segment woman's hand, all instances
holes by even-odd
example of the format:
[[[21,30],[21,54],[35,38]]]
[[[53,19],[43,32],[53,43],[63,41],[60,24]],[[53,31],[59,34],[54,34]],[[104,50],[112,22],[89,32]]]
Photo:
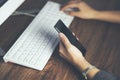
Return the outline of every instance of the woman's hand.
[[[82,1],[77,2],[79,1],[70,1],[70,2],[66,4],[66,5],[61,8],[62,12],[63,11],[67,14],[81,18],[86,19],[92,19],[95,15],[96,17],[97,11],[96,10],[92,8],[84,2]],[[66,13],[66,10],[71,8],[77,8],[80,10],[78,11],[69,11]]]
[[[67,60],[74,65],[77,65],[79,61],[83,61],[84,59],[83,55],[82,55],[81,51],[80,51],[74,46],[70,43],[66,36],[62,33],[59,34],[60,38],[60,47],[59,48],[60,56]]]
[[[62,33],[59,34],[60,38],[60,42],[61,40],[60,45],[59,49],[60,48],[59,50],[61,58],[62,57],[74,65],[78,70],[82,72],[86,70],[88,67],[93,66],[88,62],[87,62],[85,58],[83,56],[81,52],[74,46],[70,43],[66,36]],[[98,71],[99,73],[99,69],[95,68],[88,71],[90,72],[87,74],[90,79],[92,79],[97,73]]]
[[[84,19],[92,19],[104,21],[116,23],[120,23],[120,11],[99,11],[94,9],[85,3],[86,2],[81,1],[77,2],[79,1],[70,1],[70,2],[61,8],[61,10],[65,12],[67,14],[72,15],[70,16],[74,16]],[[68,9],[73,9],[71,8],[76,8],[80,10],[74,11],[75,10],[71,11],[72,10],[68,11],[66,10]]]

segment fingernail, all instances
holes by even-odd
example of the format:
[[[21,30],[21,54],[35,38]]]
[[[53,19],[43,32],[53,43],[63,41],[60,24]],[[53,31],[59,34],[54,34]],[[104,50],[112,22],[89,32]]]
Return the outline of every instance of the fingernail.
[[[74,37],[75,35],[75,33],[73,32]]]
[[[78,36],[77,39],[78,40],[79,40]]]

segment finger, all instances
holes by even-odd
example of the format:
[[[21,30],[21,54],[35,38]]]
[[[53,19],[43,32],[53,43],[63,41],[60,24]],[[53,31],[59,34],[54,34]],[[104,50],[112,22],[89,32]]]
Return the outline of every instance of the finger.
[[[59,34],[60,38],[60,39],[62,43],[65,47],[65,48],[69,48],[71,45],[71,44],[66,36],[62,33]]]
[[[68,4],[64,6],[62,6],[61,10],[64,11],[70,8],[74,8],[78,6],[77,5],[73,3],[74,4]]]
[[[73,16],[79,17],[80,13],[81,12],[76,12],[70,11],[72,12],[67,12],[66,14]]]
[[[75,37],[75,33],[73,32],[72,33]],[[76,37],[77,40],[80,40],[78,39],[80,38]]]
[[[60,42],[59,47],[59,55],[64,58],[64,55],[62,54],[66,53],[65,50],[65,48],[63,44],[61,43],[63,42]]]
[[[72,33],[75,37],[75,33],[73,32]]]
[[[65,48],[65,47],[62,42],[60,42],[59,47],[59,52],[62,52]]]
[[[59,48],[59,52],[62,53],[63,51],[64,46],[63,46],[61,42],[60,41]]]
[[[78,41],[80,40],[78,39],[80,38],[76,37]]]

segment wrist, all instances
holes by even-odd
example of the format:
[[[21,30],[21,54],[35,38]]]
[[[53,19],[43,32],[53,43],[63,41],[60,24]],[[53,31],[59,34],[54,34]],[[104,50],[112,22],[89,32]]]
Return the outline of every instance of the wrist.
[[[76,67],[82,72],[83,71],[90,66],[93,66],[91,64],[87,62],[85,58],[81,58],[83,59],[78,59],[76,63],[75,64]]]
[[[93,12],[93,13],[91,17],[91,19],[98,19],[98,18],[101,13],[101,12],[96,10],[94,11]]]
[[[86,61],[85,57],[84,59],[82,59],[81,61],[79,61],[79,63],[77,64],[77,67],[79,69],[79,71],[83,73],[85,71],[87,70],[86,74],[84,75],[86,79],[86,77],[92,79],[100,70],[92,65],[90,63]],[[88,69],[88,70],[87,69]]]
[[[80,61],[79,62],[76,67],[77,67],[79,71],[83,73],[84,72],[86,71],[86,73],[84,73],[85,75],[84,74],[85,78],[89,78],[92,79],[100,70],[92,65],[88,62],[87,63],[86,59],[83,59]]]
[[[86,80],[87,80],[88,77],[87,76],[91,70],[95,69],[97,67],[93,66],[90,66],[86,68],[82,73]]]

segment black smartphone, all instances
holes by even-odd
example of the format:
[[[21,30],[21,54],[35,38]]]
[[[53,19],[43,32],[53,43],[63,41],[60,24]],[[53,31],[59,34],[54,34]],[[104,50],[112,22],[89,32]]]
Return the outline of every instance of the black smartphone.
[[[76,38],[73,34],[65,25],[60,19],[55,25],[54,27],[57,31],[58,33],[62,32],[60,33],[64,33],[71,43],[72,44],[78,48],[82,53],[84,56],[86,52],[86,50],[83,46]]]

